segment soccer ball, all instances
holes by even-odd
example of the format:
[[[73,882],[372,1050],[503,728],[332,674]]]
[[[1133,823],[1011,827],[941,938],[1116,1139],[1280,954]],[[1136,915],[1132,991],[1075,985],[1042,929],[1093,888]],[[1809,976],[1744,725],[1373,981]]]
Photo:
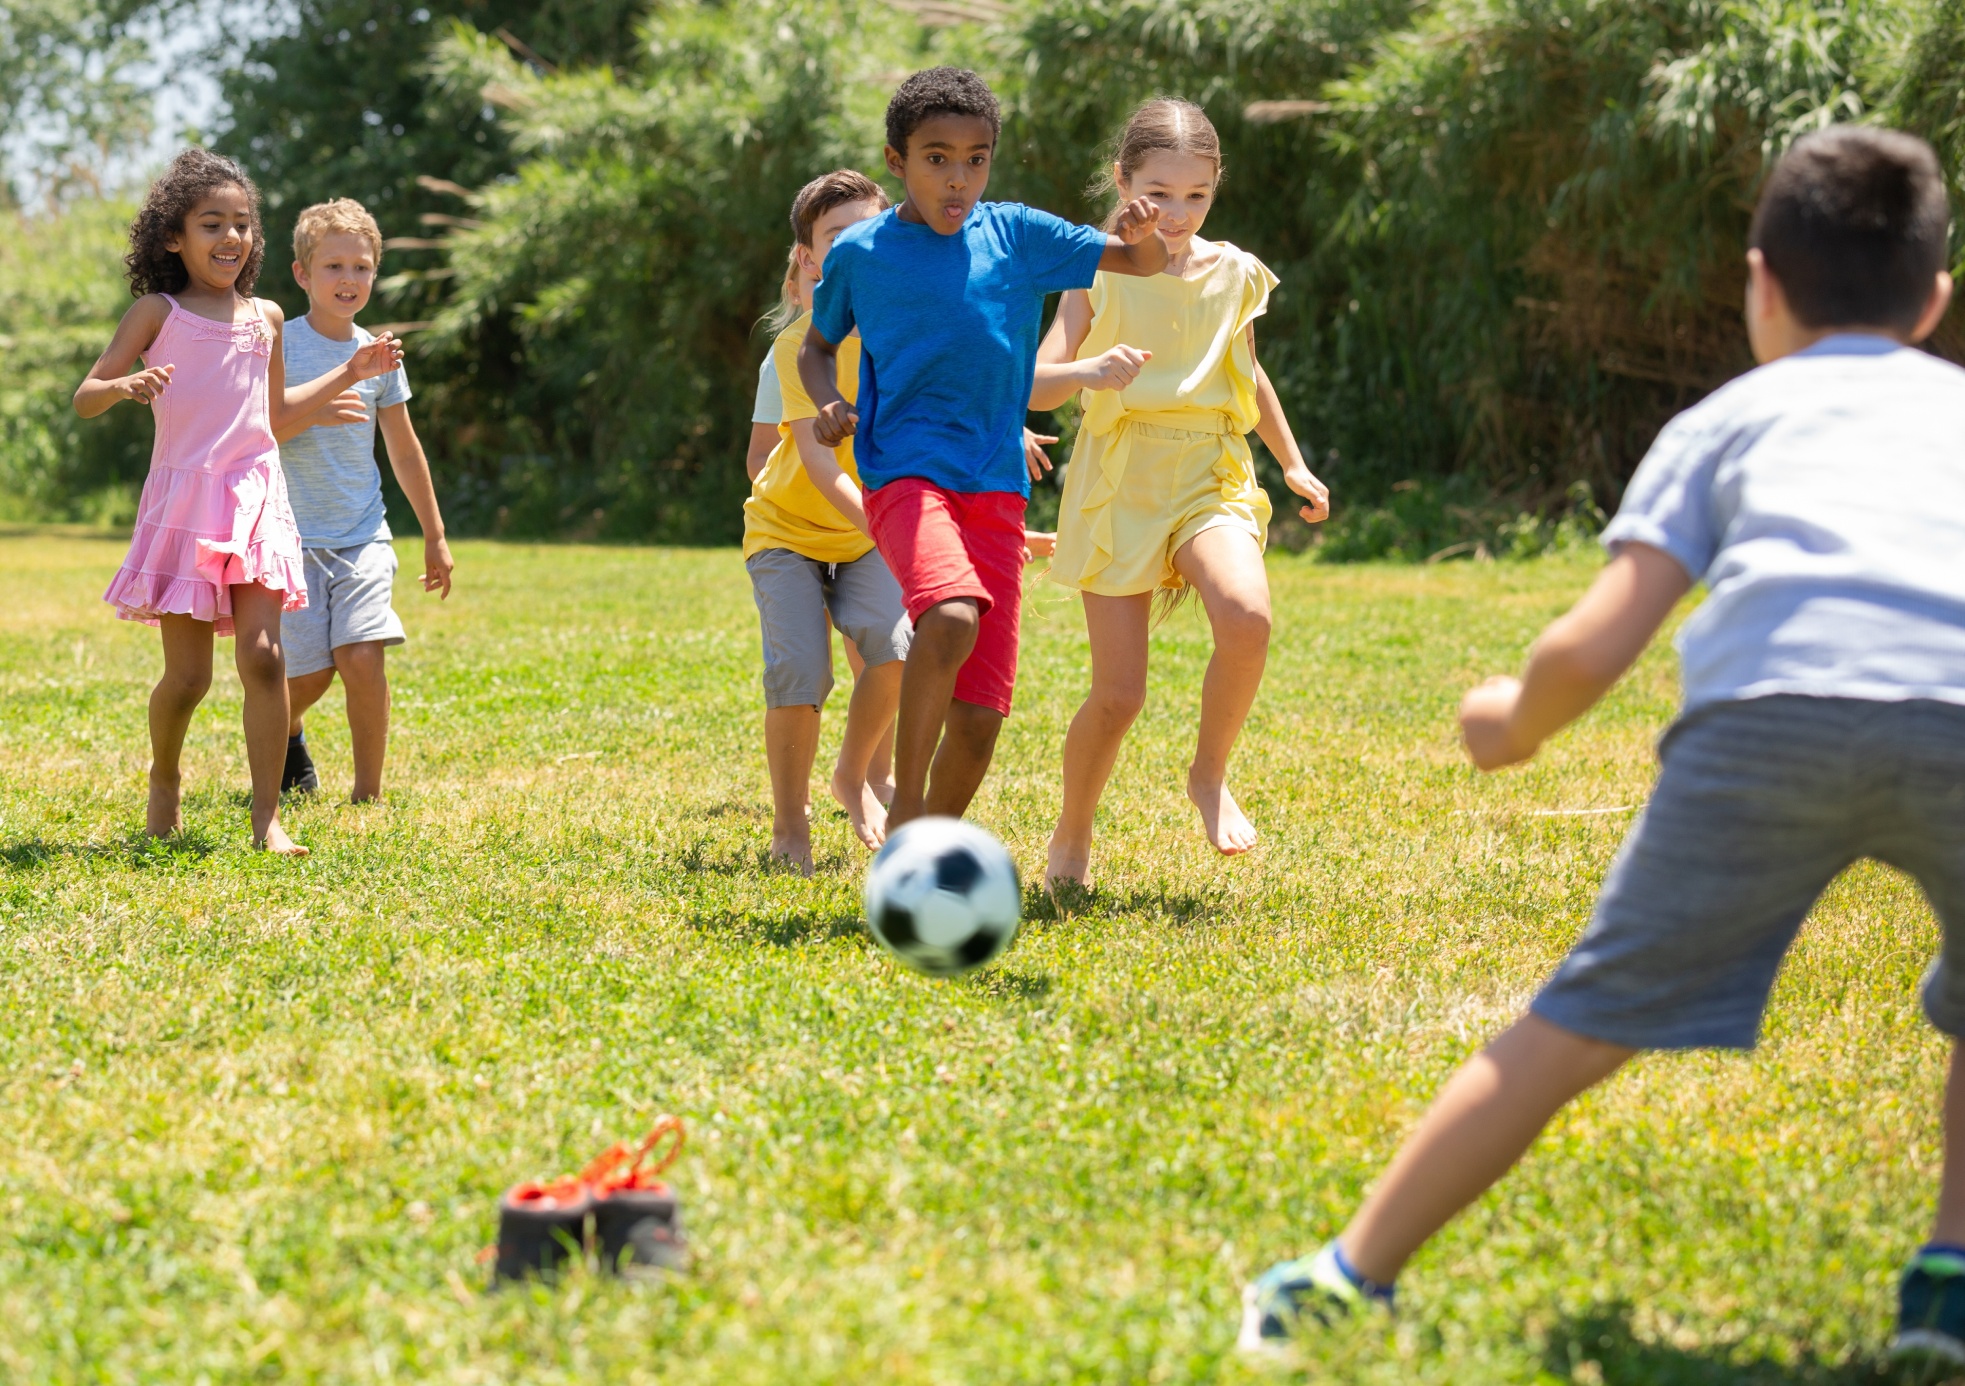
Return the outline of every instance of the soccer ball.
[[[909,821],[891,834],[872,862],[865,884],[866,919],[875,938],[905,965],[934,977],[955,976],[987,964],[1006,950],[1019,930],[1021,891],[1014,863],[1001,843],[986,830],[954,818],[927,817]]]

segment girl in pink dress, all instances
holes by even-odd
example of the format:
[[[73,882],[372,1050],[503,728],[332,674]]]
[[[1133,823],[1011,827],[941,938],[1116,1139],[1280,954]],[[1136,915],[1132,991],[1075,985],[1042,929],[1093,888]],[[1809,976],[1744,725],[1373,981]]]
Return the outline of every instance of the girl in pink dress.
[[[211,683],[214,635],[236,635],[236,662],[244,693],[244,725],[252,783],[252,828],[255,845],[285,855],[305,855],[278,823],[278,792],[289,723],[280,614],[306,604],[300,541],[288,503],[273,430],[288,418],[310,415],[358,381],[393,370],[401,360],[400,346],[386,333],[329,376],[286,390],[279,342],[284,318],[275,303],[250,297],[264,252],[257,188],[234,161],[194,148],[181,154],[151,189],[132,227],[128,274],[136,301],[74,396],[75,410],[88,419],[127,399],[152,408],[156,424],[155,444],[130,551],[104,595],[121,617],[161,628],[165,668],[148,704],[153,757],[145,828],[156,837],[181,830],[180,752],[191,717]]]

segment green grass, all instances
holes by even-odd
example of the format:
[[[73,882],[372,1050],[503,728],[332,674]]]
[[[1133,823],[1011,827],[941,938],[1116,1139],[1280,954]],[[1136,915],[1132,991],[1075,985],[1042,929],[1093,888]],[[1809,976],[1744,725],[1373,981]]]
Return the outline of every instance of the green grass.
[[[153,631],[117,622],[96,599],[121,553],[116,541],[16,532],[0,546],[0,1377],[26,1382],[1238,1382],[1267,1379],[1230,1352],[1242,1280],[1332,1231],[1449,1069],[1519,1008],[1580,928],[1629,815],[1537,816],[1641,802],[1675,687],[1667,649],[1527,770],[1484,780],[1457,755],[1450,710],[1469,680],[1517,665],[1529,638],[1588,581],[1585,560],[1405,568],[1272,562],[1279,629],[1267,683],[1237,762],[1237,788],[1267,837],[1251,859],[1212,859],[1179,792],[1208,642],[1192,610],[1156,636],[1152,701],[1121,762],[1100,830],[1101,893],[1065,918],[1033,895],[1027,932],[1001,965],[970,982],[937,985],[898,971],[857,927],[863,856],[836,811],[816,815],[817,879],[768,871],[754,609],[735,553],[464,544],[451,602],[398,593],[412,642],[393,658],[397,718],[386,804],[297,806],[287,821],[314,856],[294,865],[248,852],[237,684],[224,674],[191,734],[187,835],[163,846],[140,840],[145,698],[160,659]],[[1908,881],[1866,865],[1833,887],[1784,971],[1757,1055],[1648,1058],[1562,1116],[1520,1169],[1413,1263],[1398,1325],[1336,1332],[1298,1374],[1346,1382],[1867,1382],[1893,1311],[1893,1275],[1927,1221],[1940,1150],[1934,1112],[1944,1052],[1914,1004],[1936,929]],[[578,1275],[556,1287],[487,1296],[479,1260],[503,1186],[568,1169],[668,1109],[688,1119],[692,1141],[674,1171],[699,1257],[691,1275],[654,1291]],[[1063,726],[1084,685],[1077,609],[1041,587],[1030,612],[1019,706],[973,816],[1003,835],[1028,874],[1042,861]],[[328,787],[346,791],[346,740],[333,694],[311,726]]]

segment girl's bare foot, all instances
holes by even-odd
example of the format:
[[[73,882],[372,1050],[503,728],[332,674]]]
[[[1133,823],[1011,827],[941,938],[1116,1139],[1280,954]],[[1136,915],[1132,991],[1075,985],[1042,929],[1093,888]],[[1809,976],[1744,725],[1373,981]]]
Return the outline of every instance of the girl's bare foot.
[[[1059,881],[1085,889],[1090,889],[1089,866],[1089,844],[1066,844],[1054,833],[1048,845],[1045,878],[1047,889]]]
[[[182,832],[184,826],[181,811],[181,781],[178,775],[166,775],[153,768],[149,773],[149,787],[146,814],[146,835],[163,838]]]
[[[835,774],[830,786],[832,795],[845,811],[856,834],[866,847],[876,851],[885,841],[886,807],[878,798],[872,785],[864,781],[856,783]]]
[[[1257,831],[1244,814],[1223,781],[1209,785],[1201,783],[1190,773],[1187,795],[1200,811],[1206,835],[1213,846],[1224,855],[1237,855],[1251,850],[1258,840]]]
[[[884,809],[891,806],[895,793],[895,787],[890,775],[883,779],[869,778],[867,782],[869,789]]]
[[[796,830],[786,831],[774,828],[770,851],[771,860],[775,864],[781,863],[791,867],[808,879],[814,875],[814,864],[810,844],[809,829],[802,821]]]
[[[264,835],[256,840],[255,847],[276,855],[298,858],[308,856],[308,849],[296,843],[291,839],[277,819],[268,825]]]

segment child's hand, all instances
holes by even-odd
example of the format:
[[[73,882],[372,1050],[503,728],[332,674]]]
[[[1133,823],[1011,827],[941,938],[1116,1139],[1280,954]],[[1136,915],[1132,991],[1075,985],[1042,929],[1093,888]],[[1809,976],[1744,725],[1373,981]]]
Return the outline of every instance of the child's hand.
[[[401,365],[404,353],[401,343],[392,333],[384,332],[368,345],[358,350],[349,360],[356,380],[368,379],[387,374],[395,370]]]
[[[174,365],[166,364],[123,377],[113,382],[112,387],[118,396],[148,405],[160,396],[168,385],[174,370]]]
[[[440,600],[447,599],[452,587],[452,575],[455,564],[444,536],[425,536],[424,553],[424,573],[420,576],[424,591],[440,591]]]
[[[1160,215],[1159,208],[1144,197],[1134,199],[1120,208],[1112,232],[1126,245],[1136,245],[1157,231]]]
[[[1513,717],[1522,692],[1522,683],[1514,677],[1498,676],[1489,679],[1468,692],[1463,698],[1459,715],[1464,742],[1475,765],[1484,772],[1529,760],[1538,747],[1518,745],[1512,730]]]
[[[1027,427],[1023,431],[1025,457],[1029,478],[1033,481],[1041,480],[1044,473],[1052,471],[1052,463],[1044,448],[1059,441],[1055,436],[1039,435]]]
[[[1285,472],[1284,479],[1289,488],[1311,503],[1300,508],[1299,514],[1307,523],[1318,523],[1330,515],[1329,488],[1306,469],[1300,467]]]
[[[1082,388],[1090,390],[1123,390],[1132,384],[1153,354],[1149,351],[1120,344],[1097,356],[1078,363],[1085,372]]]
[[[307,421],[308,427],[319,426],[330,427],[365,423],[369,418],[362,398],[357,391],[350,389],[339,394],[318,409]]]
[[[1052,532],[1043,532],[1024,529],[1025,557],[1027,563],[1034,557],[1054,557],[1056,546],[1056,534]]]
[[[859,415],[857,409],[843,401],[834,401],[821,407],[814,421],[814,432],[818,442],[827,447],[835,447],[855,434]]]

